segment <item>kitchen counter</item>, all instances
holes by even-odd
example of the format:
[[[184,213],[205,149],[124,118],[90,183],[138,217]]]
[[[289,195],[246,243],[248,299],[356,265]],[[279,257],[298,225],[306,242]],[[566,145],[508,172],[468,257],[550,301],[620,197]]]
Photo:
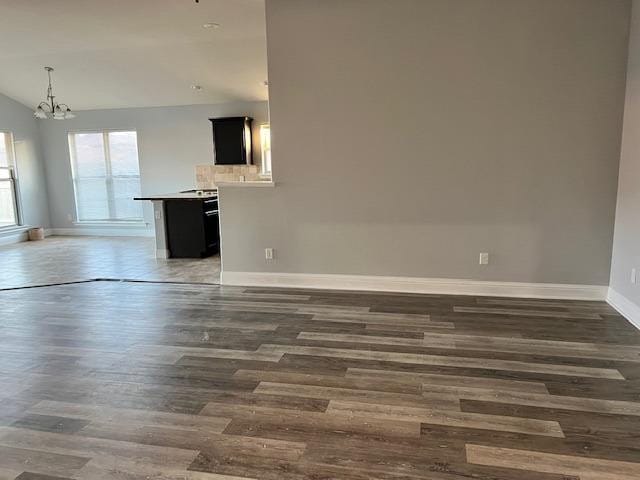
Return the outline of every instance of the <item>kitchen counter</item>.
[[[165,194],[151,195],[147,196],[135,197],[134,200],[148,200],[152,201],[165,200],[198,200],[209,199],[218,197],[218,193],[216,188],[216,190],[206,190],[201,194],[197,194],[196,190],[192,190],[180,192]]]
[[[238,181],[217,182],[216,184],[219,188],[230,187],[234,188],[237,187],[274,187],[275,183],[270,180],[260,180],[258,181],[246,181],[242,182]]]

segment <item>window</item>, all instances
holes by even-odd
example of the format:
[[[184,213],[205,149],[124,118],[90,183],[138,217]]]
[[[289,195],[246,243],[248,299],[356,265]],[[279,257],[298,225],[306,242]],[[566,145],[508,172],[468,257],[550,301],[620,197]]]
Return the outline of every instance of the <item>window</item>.
[[[136,131],[105,131],[103,132],[86,132],[69,134],[70,152],[76,203],[77,221],[82,222],[140,222],[143,216],[141,203],[134,201],[133,197],[140,195],[140,179],[138,159],[137,136]]]
[[[262,173],[266,175],[271,174],[272,170],[271,161],[271,149],[270,124],[263,124],[260,128],[261,149],[262,155]]]
[[[0,228],[15,226],[19,224],[15,166],[14,157],[14,147],[12,134],[8,132],[0,132]]]

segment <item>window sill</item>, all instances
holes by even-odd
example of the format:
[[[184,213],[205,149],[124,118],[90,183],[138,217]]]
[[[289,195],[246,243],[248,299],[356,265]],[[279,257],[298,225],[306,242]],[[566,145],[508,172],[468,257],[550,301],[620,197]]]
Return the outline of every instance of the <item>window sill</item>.
[[[149,227],[149,224],[143,221],[134,221],[130,222],[124,221],[120,222],[116,221],[75,221],[72,225],[83,227],[110,227],[133,228],[145,228]]]

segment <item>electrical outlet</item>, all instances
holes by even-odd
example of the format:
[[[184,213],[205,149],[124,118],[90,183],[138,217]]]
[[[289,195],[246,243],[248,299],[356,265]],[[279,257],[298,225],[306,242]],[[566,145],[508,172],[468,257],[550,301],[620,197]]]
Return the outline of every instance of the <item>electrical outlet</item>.
[[[273,260],[274,258],[274,249],[272,248],[265,248],[265,259],[268,260]]]
[[[482,265],[488,265],[489,263],[489,253],[484,252],[479,254],[479,264]]]
[[[73,216],[70,212],[67,216],[67,218],[69,222],[73,222]]]
[[[632,284],[637,284],[638,282],[638,278],[636,268],[632,268],[631,273],[631,278],[630,280]]]

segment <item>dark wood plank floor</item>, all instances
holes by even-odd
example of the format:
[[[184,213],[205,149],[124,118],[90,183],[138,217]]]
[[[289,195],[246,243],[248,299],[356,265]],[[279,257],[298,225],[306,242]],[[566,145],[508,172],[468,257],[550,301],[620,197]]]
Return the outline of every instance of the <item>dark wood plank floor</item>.
[[[0,479],[75,479],[345,479],[616,480],[640,478],[640,333],[604,303],[592,302],[333,292],[114,282],[93,282],[0,292]]]

